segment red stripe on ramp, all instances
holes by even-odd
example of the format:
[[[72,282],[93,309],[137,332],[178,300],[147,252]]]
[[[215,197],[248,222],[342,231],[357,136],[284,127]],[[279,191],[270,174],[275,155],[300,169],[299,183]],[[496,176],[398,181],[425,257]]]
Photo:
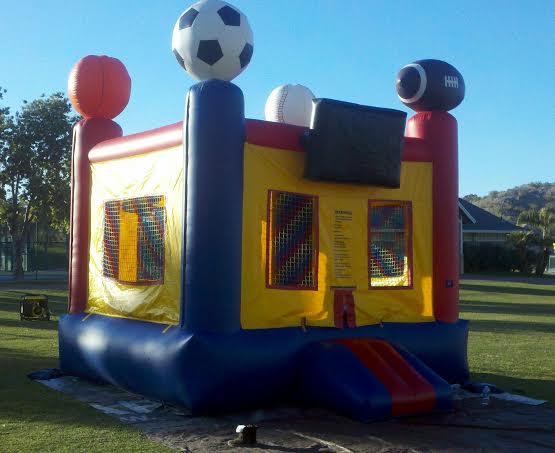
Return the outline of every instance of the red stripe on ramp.
[[[392,345],[384,341],[373,341],[372,346],[395,370],[398,374],[410,387],[412,391],[413,402],[411,406],[413,413],[421,413],[430,412],[436,407],[436,395],[434,387],[406,361]]]
[[[375,375],[389,392],[392,399],[391,416],[399,416],[425,412],[429,412],[434,409],[436,402],[435,390],[390,344],[381,340],[370,340],[357,339],[353,340],[337,340],[352,351],[359,360]]]

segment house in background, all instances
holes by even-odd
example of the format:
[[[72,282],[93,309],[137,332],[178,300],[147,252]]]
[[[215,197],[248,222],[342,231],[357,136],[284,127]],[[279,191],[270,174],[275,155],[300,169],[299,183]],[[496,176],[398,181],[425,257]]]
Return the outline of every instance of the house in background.
[[[523,228],[494,215],[483,209],[463,199],[459,198],[460,245],[460,266],[461,274],[464,273],[464,243],[484,243],[484,242],[501,244],[505,242],[507,235],[513,232],[523,230]]]
[[[459,217],[462,228],[462,242],[494,242],[501,243],[505,241],[508,234],[517,231],[523,230],[523,228],[494,215],[483,209],[463,199],[459,198]]]

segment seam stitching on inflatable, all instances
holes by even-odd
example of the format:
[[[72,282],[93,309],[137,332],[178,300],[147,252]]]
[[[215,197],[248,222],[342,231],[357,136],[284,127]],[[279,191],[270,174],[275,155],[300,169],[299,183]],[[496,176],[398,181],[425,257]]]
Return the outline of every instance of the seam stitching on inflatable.
[[[281,122],[285,122],[283,114],[284,112],[284,106],[286,99],[288,95],[288,87],[289,86],[285,85],[283,95],[280,99],[278,105],[278,112],[277,110],[278,117],[278,121]]]
[[[91,312],[87,314],[81,321],[83,322],[87,320],[90,316],[92,316],[93,313]]]

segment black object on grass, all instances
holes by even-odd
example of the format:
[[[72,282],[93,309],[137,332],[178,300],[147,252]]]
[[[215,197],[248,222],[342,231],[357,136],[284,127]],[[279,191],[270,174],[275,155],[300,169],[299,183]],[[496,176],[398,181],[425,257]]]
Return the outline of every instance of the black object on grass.
[[[250,424],[248,425],[241,425],[237,426],[236,431],[238,434],[237,438],[229,442],[229,446],[241,446],[245,447],[254,446],[257,444],[257,425]]]
[[[20,320],[50,320],[51,313],[48,304],[48,297],[45,295],[38,295],[28,294],[21,297],[20,304]]]

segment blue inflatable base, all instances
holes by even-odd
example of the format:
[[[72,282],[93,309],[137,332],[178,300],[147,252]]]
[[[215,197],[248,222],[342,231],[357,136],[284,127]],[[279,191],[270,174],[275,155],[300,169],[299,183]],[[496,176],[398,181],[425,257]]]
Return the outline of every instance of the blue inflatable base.
[[[199,333],[192,334],[175,326],[169,328],[165,325],[84,313],[61,316],[59,327],[60,367],[64,373],[94,380],[100,380],[151,398],[190,408],[194,414],[227,412],[301,400],[298,396],[300,388],[311,384],[306,382],[301,385],[304,349],[315,342],[345,338],[380,338],[405,348],[446,381],[463,383],[469,378],[466,356],[468,322],[462,320],[454,324],[436,322],[411,324],[391,323],[348,329],[320,328],[310,327],[305,331],[299,328],[287,328],[260,330],[244,330],[231,334]],[[330,368],[336,366],[330,356]]]

